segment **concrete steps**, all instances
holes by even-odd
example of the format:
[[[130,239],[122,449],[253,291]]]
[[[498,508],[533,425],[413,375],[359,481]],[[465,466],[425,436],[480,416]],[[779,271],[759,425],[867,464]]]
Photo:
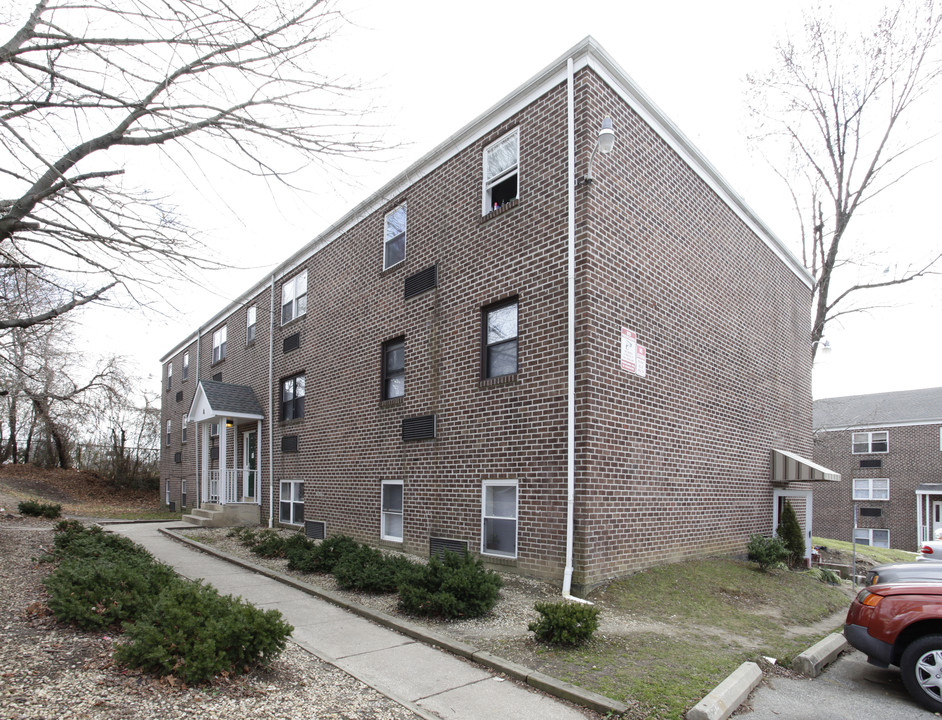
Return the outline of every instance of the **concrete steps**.
[[[258,505],[251,503],[246,503],[222,505],[211,503],[206,503],[200,508],[193,509],[190,513],[181,517],[184,522],[201,527],[225,527],[258,525],[260,521],[260,509]]]

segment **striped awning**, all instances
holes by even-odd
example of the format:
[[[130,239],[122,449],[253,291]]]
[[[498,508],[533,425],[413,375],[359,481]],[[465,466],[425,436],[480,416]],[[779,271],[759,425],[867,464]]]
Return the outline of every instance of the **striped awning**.
[[[778,483],[820,481],[838,482],[841,478],[840,474],[826,468],[798,455],[787,451],[772,449],[772,481]]]

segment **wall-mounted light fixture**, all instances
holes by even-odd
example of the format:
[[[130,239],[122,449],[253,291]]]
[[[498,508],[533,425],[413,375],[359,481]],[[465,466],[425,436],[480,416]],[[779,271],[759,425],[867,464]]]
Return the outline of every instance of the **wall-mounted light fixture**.
[[[230,418],[226,418],[226,424],[225,422],[226,428],[232,428],[234,424],[234,420]]]
[[[604,155],[610,153],[614,145],[615,137],[612,121],[610,117],[604,117],[598,137],[589,159],[588,171],[583,179],[584,183],[590,183],[594,180],[592,172],[594,160],[598,151]]]

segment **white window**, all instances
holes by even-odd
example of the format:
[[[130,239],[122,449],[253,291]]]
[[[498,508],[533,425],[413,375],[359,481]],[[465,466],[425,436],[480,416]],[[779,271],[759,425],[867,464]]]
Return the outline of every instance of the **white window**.
[[[219,423],[212,423],[210,426],[210,437],[217,437],[219,434]]]
[[[171,446],[172,421],[171,420],[167,420],[166,427],[166,446]]]
[[[517,482],[499,481],[484,481],[483,493],[482,553],[516,558],[517,550]]]
[[[499,208],[518,197],[519,153],[519,132],[515,130],[484,149],[483,164],[484,185],[483,190],[483,215]]]
[[[889,500],[889,480],[885,478],[870,478],[866,479],[853,479],[853,500]]]
[[[181,483],[181,507],[187,507],[187,497],[186,480],[182,478]]]
[[[403,538],[403,481],[392,480],[382,481],[381,496],[381,503],[382,507],[381,514],[381,539],[401,542]]]
[[[167,364],[166,383],[166,387],[168,391],[171,389],[172,373],[173,369],[172,362]]]
[[[304,490],[303,481],[292,481],[281,481],[280,486],[280,508],[279,519],[282,523],[299,525],[304,523]]]
[[[252,306],[247,309],[246,318],[246,344],[252,343],[256,337],[256,326],[257,306]]]
[[[187,420],[188,420],[186,415],[182,416],[181,439],[181,443],[185,443],[187,440]]]
[[[212,362],[216,363],[226,358],[227,326],[223,326],[213,333],[213,351]]]
[[[404,261],[406,250],[406,240],[407,206],[403,204],[385,216],[384,239],[384,270]]]
[[[852,434],[852,454],[861,454],[884,453],[888,452],[888,431],[878,431],[876,432],[857,432]]]
[[[518,370],[518,313],[517,300],[484,308],[484,341],[482,374],[485,379],[515,374]]]
[[[854,530],[855,541],[859,544],[870,545],[874,547],[889,548],[889,530],[883,529],[858,528]]]
[[[165,491],[165,503],[168,507],[169,506],[170,500],[170,488],[169,479],[167,480]]]
[[[189,364],[189,352],[183,354],[183,364],[182,379],[185,380],[188,378]]]
[[[282,288],[282,325],[306,313],[307,277],[307,271],[305,270],[290,280],[285,282]]]

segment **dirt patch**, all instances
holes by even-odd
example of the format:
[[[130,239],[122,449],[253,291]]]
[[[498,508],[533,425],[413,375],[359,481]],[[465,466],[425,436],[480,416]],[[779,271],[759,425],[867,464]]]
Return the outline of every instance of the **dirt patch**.
[[[106,515],[115,508],[122,508],[131,511],[156,510],[159,504],[158,493],[153,491],[115,487],[107,478],[93,472],[73,469],[45,469],[23,464],[5,464],[0,467],[0,507],[14,510],[21,500],[35,499],[62,504],[64,514],[95,514]]]

